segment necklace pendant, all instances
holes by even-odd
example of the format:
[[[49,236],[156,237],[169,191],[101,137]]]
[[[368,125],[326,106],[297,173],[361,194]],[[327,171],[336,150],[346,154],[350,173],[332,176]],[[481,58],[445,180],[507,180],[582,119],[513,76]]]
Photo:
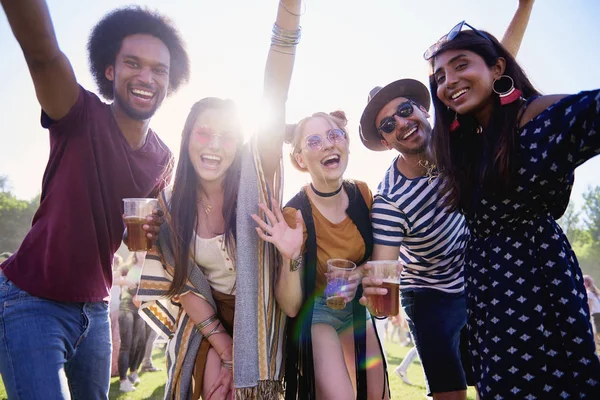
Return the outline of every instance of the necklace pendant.
[[[212,205],[208,204],[207,204],[200,198],[198,201],[202,207],[206,215],[208,215],[212,210]]]

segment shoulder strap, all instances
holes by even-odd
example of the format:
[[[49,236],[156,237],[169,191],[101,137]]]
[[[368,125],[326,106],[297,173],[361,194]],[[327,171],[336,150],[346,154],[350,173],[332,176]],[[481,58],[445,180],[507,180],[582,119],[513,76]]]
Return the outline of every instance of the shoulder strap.
[[[527,108],[533,101],[539,97],[541,97],[539,95],[536,95],[529,97],[521,106],[518,112],[516,120],[516,129],[519,130],[521,125],[521,120]]]
[[[303,281],[304,292],[303,297],[303,306],[298,318],[292,318],[287,328],[287,356],[285,377],[286,383],[286,400],[294,400],[298,398],[310,400],[315,399],[314,361],[313,363],[311,328],[314,303],[314,294],[316,283],[317,255],[316,234],[311,205],[304,188],[285,205],[300,210],[307,230],[307,239],[305,243]]]
[[[346,211],[349,216],[358,229],[365,244],[365,253],[359,264],[363,263],[369,259],[372,253],[373,247],[373,242],[372,229],[370,217],[370,211],[357,184],[352,181],[344,181],[343,185],[349,197],[349,205]]]

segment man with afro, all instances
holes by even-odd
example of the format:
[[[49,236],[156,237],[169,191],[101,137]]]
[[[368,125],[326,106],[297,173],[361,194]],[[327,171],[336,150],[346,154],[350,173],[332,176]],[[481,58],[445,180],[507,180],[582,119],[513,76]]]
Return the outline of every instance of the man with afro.
[[[166,97],[189,79],[189,60],[179,33],[169,20],[159,14],[137,7],[118,9],[105,16],[92,31],[88,46],[91,70],[101,95],[111,103],[104,103],[95,94],[79,86],[69,61],[59,48],[45,0],[0,0],[13,32],[23,51],[41,108],[41,125],[49,130],[50,153],[42,184],[41,202],[29,232],[18,250],[0,265],[0,370],[9,398],[34,399],[108,399],[111,353],[108,301],[112,280],[111,259],[119,247],[124,230],[122,198],[155,196],[170,179],[173,161],[170,150],[149,127],[150,119]],[[155,239],[163,219],[162,212],[155,210],[144,226],[148,237]]]

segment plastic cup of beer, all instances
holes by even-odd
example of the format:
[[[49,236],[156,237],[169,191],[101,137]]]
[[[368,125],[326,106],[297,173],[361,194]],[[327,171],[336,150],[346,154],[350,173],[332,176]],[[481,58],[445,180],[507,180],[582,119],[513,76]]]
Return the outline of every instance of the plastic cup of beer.
[[[327,261],[328,266],[327,283],[325,291],[326,303],[329,308],[336,310],[340,310],[346,308],[346,301],[344,294],[349,283],[349,278],[356,268],[356,264],[351,261],[343,259],[331,259]]]
[[[380,317],[394,316],[399,314],[399,292],[400,274],[402,269],[398,260],[383,260],[379,261],[368,261],[370,268],[368,275],[372,278],[380,279],[382,282],[381,288],[387,289],[387,294],[383,295],[369,295],[369,302],[371,306],[369,310],[373,316]]]
[[[152,239],[146,237],[146,233],[141,226],[147,224],[146,217],[152,214],[153,209],[157,207],[158,203],[157,199],[147,198],[123,198],[124,206],[125,223],[127,228],[128,244],[128,249],[131,251],[149,251],[152,247]]]

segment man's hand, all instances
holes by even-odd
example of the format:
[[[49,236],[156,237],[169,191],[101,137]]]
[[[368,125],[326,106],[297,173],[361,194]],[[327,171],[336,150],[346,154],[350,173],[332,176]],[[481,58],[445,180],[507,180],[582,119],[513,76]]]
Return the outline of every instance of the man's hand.
[[[141,227],[146,231],[146,236],[150,239],[152,239],[155,245],[158,238],[161,226],[164,222],[164,212],[160,209],[153,209],[153,213],[147,216],[146,219],[147,223]]]
[[[370,296],[384,295],[387,294],[387,289],[379,287],[383,284],[382,279],[374,278],[368,276],[368,272],[372,267],[368,264],[362,265],[364,277],[365,276],[362,280],[363,290],[363,295],[359,301],[362,305],[368,308],[371,313],[372,308],[370,302]]]

